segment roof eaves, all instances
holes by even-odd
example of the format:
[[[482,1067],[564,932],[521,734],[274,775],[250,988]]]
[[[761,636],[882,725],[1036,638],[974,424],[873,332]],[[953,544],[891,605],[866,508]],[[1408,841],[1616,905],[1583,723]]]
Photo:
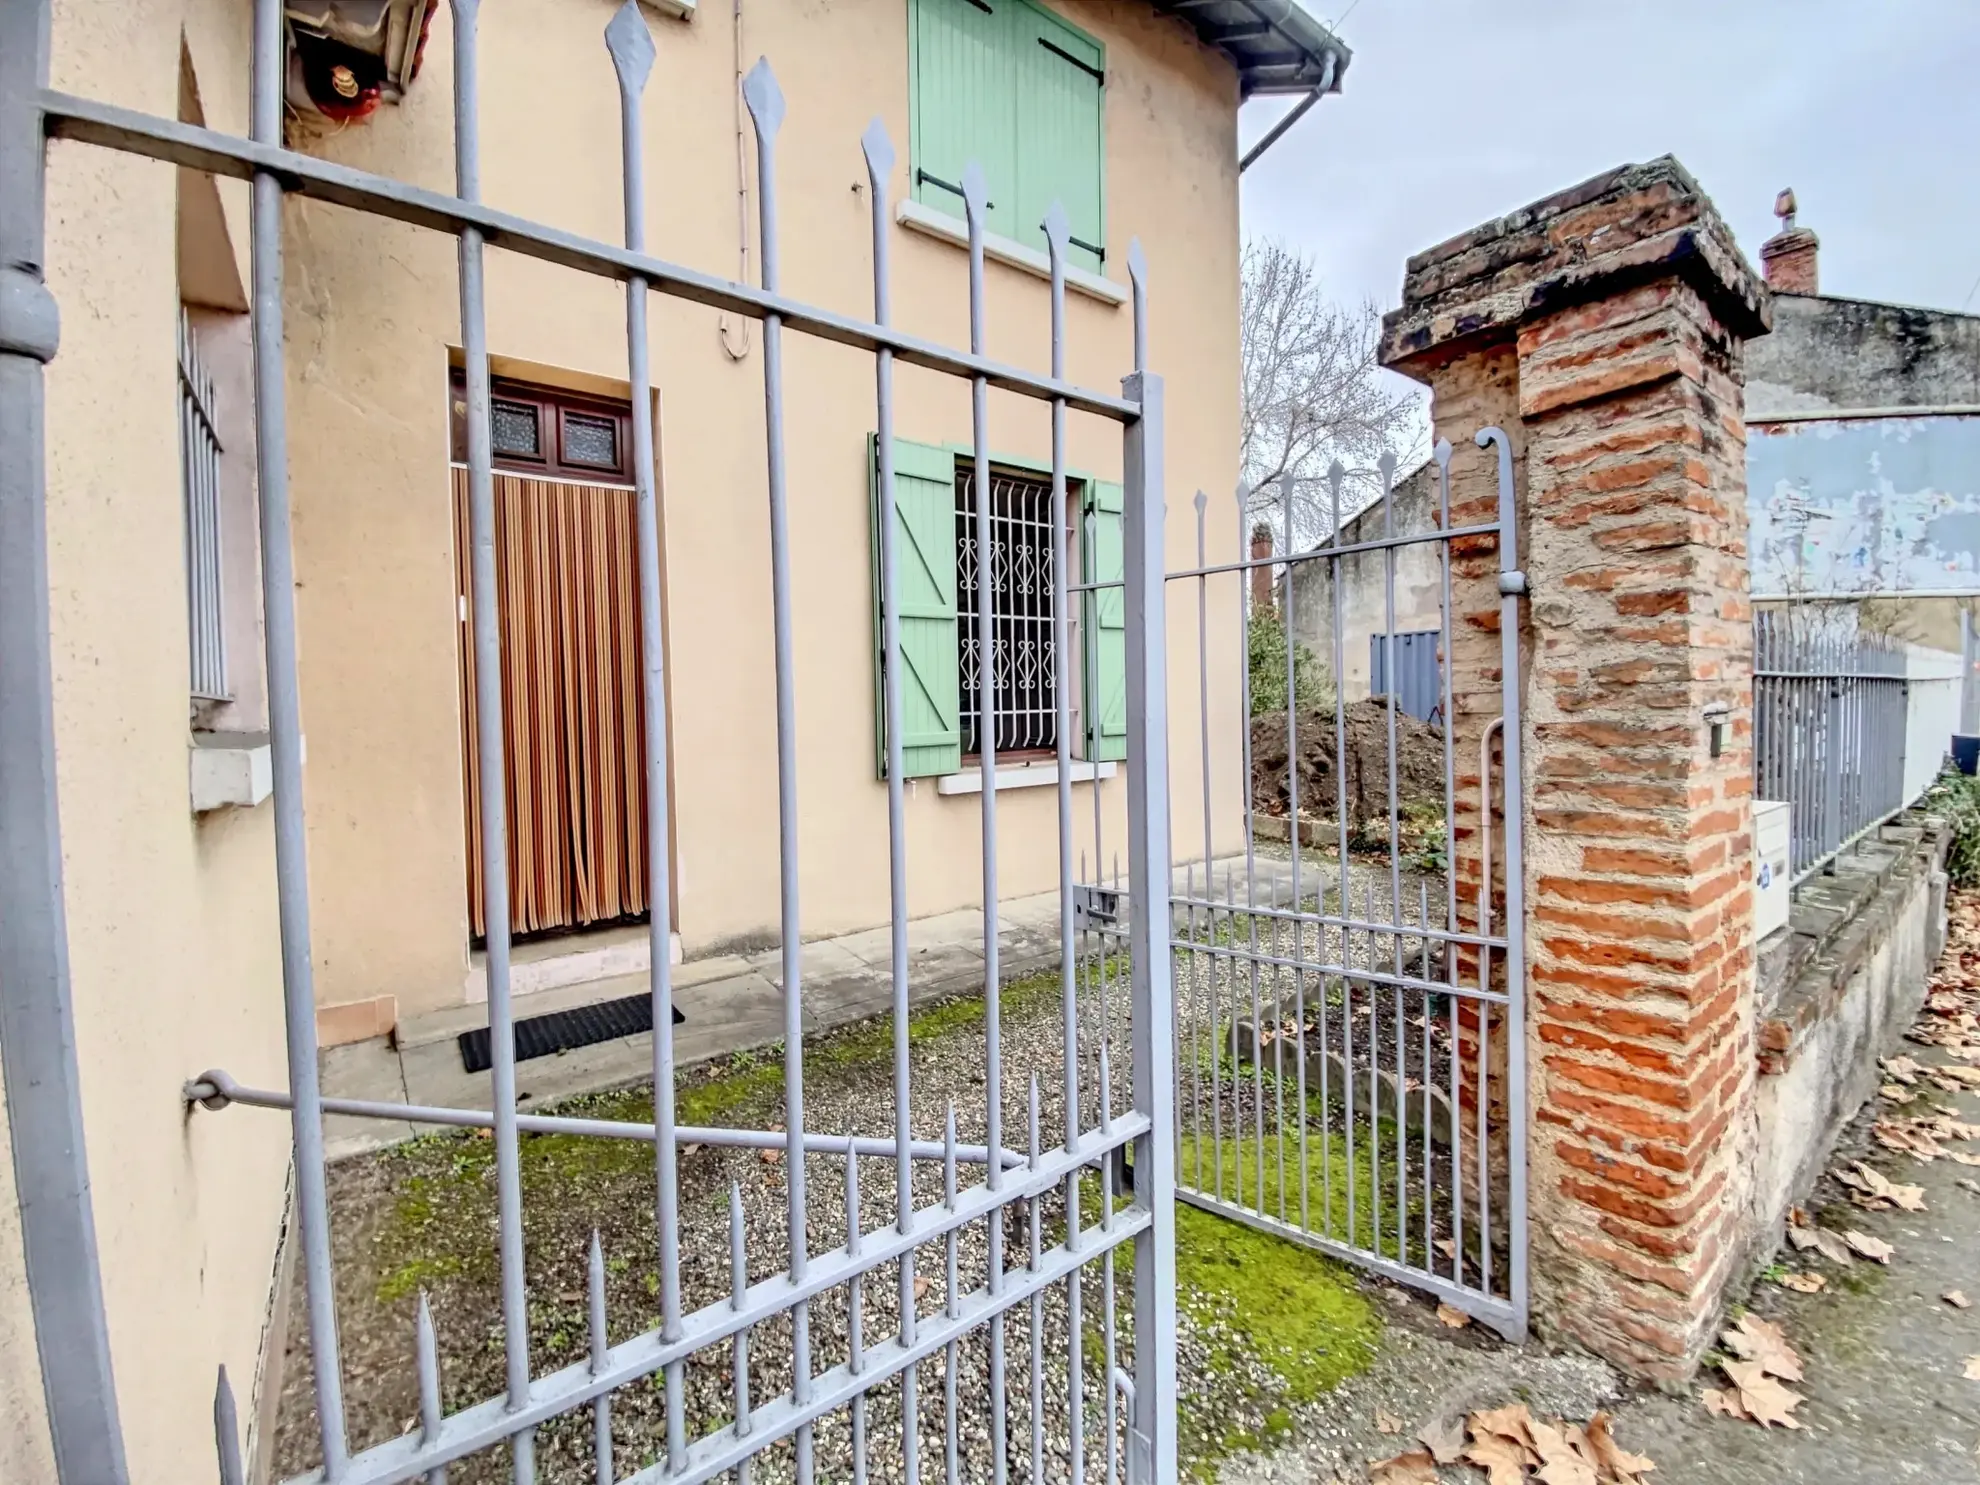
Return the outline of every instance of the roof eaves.
[[[1245,96],[1338,91],[1353,52],[1294,0],[1153,0],[1156,9],[1186,19],[1202,41],[1225,54],[1237,69]]]

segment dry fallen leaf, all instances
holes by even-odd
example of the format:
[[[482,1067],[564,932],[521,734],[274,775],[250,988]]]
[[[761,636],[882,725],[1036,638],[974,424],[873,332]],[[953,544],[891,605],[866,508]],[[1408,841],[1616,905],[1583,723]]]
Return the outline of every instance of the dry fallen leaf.
[[[1624,1451],[1612,1436],[1610,1415],[1598,1411],[1587,1425],[1586,1436],[1590,1452],[1596,1465],[1617,1485],[1640,1485],[1640,1477],[1655,1470],[1655,1465],[1649,1458]]]
[[[1404,1426],[1402,1420],[1383,1410],[1378,1409],[1374,1416],[1374,1421],[1378,1431],[1386,1435],[1394,1435],[1400,1433]]]
[[[1980,1355],[1966,1357],[1963,1376],[1967,1379],[1980,1380]]]
[[[1439,1303],[1436,1310],[1436,1317],[1444,1326],[1454,1329],[1462,1329],[1469,1325],[1470,1317],[1464,1312],[1446,1303]]]
[[[1980,1156],[1964,1151],[1950,1150],[1945,1152],[1951,1159],[1960,1164],[1970,1166],[1980,1166]]]
[[[1438,1476],[1435,1462],[1427,1450],[1417,1449],[1371,1465],[1368,1476],[1370,1485],[1437,1485]]]
[[[1781,1286],[1800,1293],[1809,1294],[1816,1293],[1825,1287],[1827,1281],[1824,1275],[1811,1271],[1806,1272],[1789,1272],[1782,1275],[1778,1281]]]
[[[1964,1310],[1971,1307],[1971,1302],[1962,1290],[1953,1289],[1945,1292],[1941,1297],[1944,1302],[1959,1310]]]
[[[917,1275],[914,1280],[914,1297],[918,1301],[926,1296],[931,1286],[931,1281],[925,1276]]]
[[[1851,1249],[1843,1237],[1829,1229],[1813,1229],[1816,1250],[1824,1257],[1845,1267],[1853,1262]]]
[[[1878,1090],[1878,1096],[1890,1102],[1902,1105],[1910,1102],[1918,1095],[1899,1084],[1894,1083],[1882,1085]]]
[[[1777,1425],[1797,1430],[1801,1426],[1792,1416],[1793,1410],[1805,1399],[1767,1373],[1759,1361],[1727,1361],[1722,1368],[1736,1386],[1741,1407],[1753,1420],[1764,1426]]]
[[[1780,1327],[1749,1312],[1741,1316],[1736,1325],[1723,1333],[1722,1339],[1728,1348],[1744,1359],[1760,1365],[1764,1371],[1790,1381],[1803,1380],[1802,1361],[1788,1342]]]
[[[1907,1056],[1897,1056],[1882,1062],[1882,1068],[1893,1078],[1903,1084],[1912,1084],[1925,1069]]]
[[[1512,1438],[1493,1432],[1478,1432],[1474,1421],[1474,1436],[1464,1453],[1465,1460],[1487,1471],[1488,1485],[1523,1485],[1528,1451]]]
[[[1542,1466],[1537,1477],[1545,1485],[1597,1485],[1595,1471],[1570,1443],[1569,1437],[1559,1426],[1533,1419],[1529,1424],[1529,1433],[1534,1451],[1541,1458]]]
[[[1702,1401],[1709,1412],[1742,1421],[1752,1421],[1739,1402],[1737,1391],[1733,1389],[1708,1389],[1702,1393]]]
[[[1417,1439],[1429,1450],[1437,1464],[1455,1464],[1462,1456],[1465,1444],[1465,1426],[1462,1418],[1450,1418],[1433,1423],[1420,1430]]]
[[[1842,1234],[1842,1239],[1854,1253],[1882,1264],[1888,1264],[1895,1251],[1890,1243],[1849,1229]]]
[[[1939,1076],[1956,1081],[1970,1088],[1980,1088],[1980,1068],[1957,1065],[1944,1065],[1934,1070]]]

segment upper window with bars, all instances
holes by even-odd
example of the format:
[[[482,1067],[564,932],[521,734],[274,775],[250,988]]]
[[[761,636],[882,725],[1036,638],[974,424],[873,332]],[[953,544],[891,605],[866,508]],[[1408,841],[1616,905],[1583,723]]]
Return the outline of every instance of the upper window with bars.
[[[221,446],[213,381],[203,364],[189,317],[182,307],[178,325],[178,390],[188,609],[191,696],[196,700],[219,702],[230,700],[225,620],[220,473]]]
[[[1074,572],[1057,573],[1050,482],[1040,474],[999,464],[990,478],[988,578],[995,750],[1002,757],[1056,751],[1060,677],[1069,682],[1070,750],[1080,760],[1097,762],[1126,757],[1124,598],[1116,585],[1122,576],[1121,486],[1078,476],[1068,480],[1066,546]],[[898,606],[903,771],[906,778],[959,774],[966,760],[981,757],[985,740],[980,705],[979,584],[985,581],[976,530],[977,504],[974,461],[966,451],[899,440],[894,441],[896,590]],[[876,728],[880,773],[886,773],[877,454],[874,459],[873,567]],[[1073,652],[1060,657],[1060,601],[1070,602]]]

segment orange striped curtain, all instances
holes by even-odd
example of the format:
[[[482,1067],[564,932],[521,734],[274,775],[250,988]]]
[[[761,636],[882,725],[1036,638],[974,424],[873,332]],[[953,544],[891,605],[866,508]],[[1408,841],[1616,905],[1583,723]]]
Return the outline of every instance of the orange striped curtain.
[[[504,676],[504,725],[512,933],[536,933],[632,917],[647,912],[647,861],[634,492],[623,488],[568,484],[499,473],[494,476],[497,572]],[[458,584],[464,598],[459,647],[470,915],[474,935],[485,933],[471,610],[470,558],[465,469],[453,470]]]

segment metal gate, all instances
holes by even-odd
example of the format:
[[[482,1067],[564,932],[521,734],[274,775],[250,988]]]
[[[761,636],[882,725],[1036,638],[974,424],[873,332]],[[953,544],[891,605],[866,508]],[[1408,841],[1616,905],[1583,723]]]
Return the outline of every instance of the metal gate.
[[[535,1430],[567,1413],[589,1412],[597,1480],[693,1482],[753,1469],[813,1479],[817,1430],[849,1429],[851,1478],[867,1478],[869,1443],[920,1476],[1175,1479],[1174,1104],[1168,865],[1161,378],[1146,371],[1144,264],[1132,247],[1134,365],[1117,396],[1064,381],[1064,213],[1052,208],[1050,374],[1001,365],[985,356],[984,178],[973,166],[963,179],[969,229],[970,349],[949,349],[890,327],[888,254],[893,148],[877,120],[860,140],[871,184],[874,293],[870,322],[780,293],[776,143],[786,104],[765,61],[742,84],[756,135],[763,285],[757,289],[648,256],[640,100],[656,51],[638,3],[626,0],[605,31],[622,107],[625,246],[593,241],[480,204],[476,0],[453,0],[457,194],[431,191],[284,149],[282,0],[255,0],[251,140],[42,89],[4,100],[53,135],[251,181],[256,425],[289,1090],[257,1094],[215,1071],[187,1086],[210,1109],[234,1102],[290,1108],[321,1469],[306,1478],[345,1485],[444,1479],[449,1464],[501,1450],[516,1482],[535,1478]],[[282,197],[287,191],[456,237],[466,376],[477,744],[482,778],[504,776],[483,271],[487,245],[624,283],[635,464],[648,838],[670,838],[647,296],[657,292],[762,321],[779,815],[784,1117],[778,1130],[688,1129],[676,1123],[667,852],[650,852],[655,1121],[645,1125],[518,1114],[512,1029],[507,844],[502,790],[480,791],[494,1095],[489,1111],[366,1104],[324,1097],[319,1086],[306,863],[284,395]],[[893,511],[893,370],[899,360],[972,385],[976,488],[989,486],[989,387],[1047,402],[1052,411],[1060,990],[1064,1051],[1045,1088],[1006,1078],[1000,1050],[996,788],[981,791],[986,1012],[982,1107],[922,1128],[913,1119],[895,522],[881,521],[893,979],[892,1138],[857,1138],[807,1127],[797,844],[806,823],[798,791],[782,345],[786,331],[873,353],[881,509]],[[443,1356],[425,1303],[405,1346],[420,1412],[398,1437],[354,1448],[341,1368],[322,1130],[326,1111],[493,1129],[505,1391],[448,1413],[442,1407]],[[1123,429],[1129,806],[1127,916],[1104,935],[1078,919],[1069,717],[1072,593],[1066,562],[1067,413],[1111,419]],[[518,1137],[540,1131],[653,1144],[658,1242],[657,1324],[610,1344],[601,1253],[590,1250],[589,1354],[551,1371],[532,1364]],[[787,1245],[779,1272],[751,1275],[736,1235],[733,1288],[693,1305],[683,1284],[676,1147],[691,1142],[759,1148],[782,1159]],[[659,1456],[615,1477],[613,1401],[657,1376],[664,1427]],[[986,582],[975,615],[984,777],[994,778],[1000,667]],[[52,753],[43,624],[39,727],[9,730],[10,778],[46,780],[52,822]],[[45,340],[9,339],[8,425],[39,433],[41,377],[12,378],[12,362],[53,356],[52,321]],[[814,1252],[810,1171],[843,1178],[843,1245]],[[69,1436],[63,1479],[126,1479],[117,1441]],[[987,1366],[989,1417],[958,1421],[954,1379],[964,1347]],[[222,1481],[243,1480],[235,1403],[223,1369],[215,1404]],[[882,1160],[895,1188],[882,1222],[863,1215],[860,1165]],[[684,1371],[698,1360],[720,1370],[727,1394],[713,1409],[685,1397]],[[47,41],[47,4],[15,6],[10,39]],[[38,523],[45,495],[35,461],[8,491]],[[1115,1252],[1132,1244],[1132,1303],[1116,1313]],[[830,1305],[845,1327],[815,1345],[812,1314]],[[48,958],[50,1005],[66,1008],[67,976]],[[979,1228],[984,1256],[958,1263],[958,1236]],[[1133,1196],[1117,1201],[1111,1182],[1132,1152]],[[977,550],[990,552],[990,502],[977,503]],[[1064,1436],[1045,1441],[1048,1380]],[[1030,1439],[1007,1425],[1027,1398]],[[932,1304],[917,1268],[945,1277]],[[43,1325],[44,1348],[71,1343]]]
[[[1525,583],[1517,568],[1511,464],[1503,432],[1485,428],[1476,441],[1499,452],[1496,508],[1488,520],[1452,525],[1449,443],[1436,447],[1440,497],[1435,527],[1398,532],[1393,519],[1393,456],[1381,459],[1381,537],[1221,565],[1207,562],[1206,497],[1196,495],[1199,565],[1167,577],[1197,607],[1202,833],[1178,829],[1176,871],[1183,888],[1174,906],[1178,1018],[1178,1195],[1184,1200],[1357,1263],[1434,1294],[1515,1339],[1526,1329],[1525,1128],[1517,604]],[[1420,720],[1388,693],[1350,704],[1324,677],[1343,675],[1345,633],[1374,626],[1343,611],[1342,559],[1380,552],[1387,574],[1376,644],[1395,630],[1397,551],[1434,542],[1441,562],[1440,695]],[[1247,587],[1251,568],[1286,561],[1285,607],[1306,572],[1332,579],[1331,654],[1302,655],[1295,635],[1287,636],[1284,713],[1252,718],[1248,638],[1237,656],[1217,655],[1209,612],[1219,579]],[[1211,727],[1213,678],[1235,662],[1245,670],[1239,780],[1217,776]],[[1243,840],[1219,842],[1216,804],[1243,789]],[[1453,613],[1453,554],[1468,564],[1465,592],[1485,591],[1468,612]],[[1476,664],[1453,665],[1453,631],[1468,621]],[[1344,470],[1328,476],[1337,533]],[[1453,697],[1453,672],[1466,675],[1466,693]],[[1256,517],[1239,503],[1240,530]],[[1281,515],[1292,530],[1292,491]]]

